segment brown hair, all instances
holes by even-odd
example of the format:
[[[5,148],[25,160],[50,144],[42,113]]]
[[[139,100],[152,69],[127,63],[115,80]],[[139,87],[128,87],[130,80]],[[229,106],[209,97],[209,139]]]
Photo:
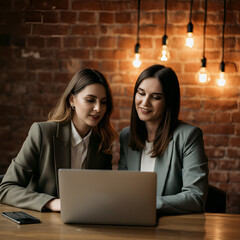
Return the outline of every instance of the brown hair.
[[[148,78],[155,78],[161,83],[164,97],[165,101],[165,113],[163,119],[159,125],[157,130],[155,139],[153,143],[152,157],[156,157],[162,155],[165,151],[172,136],[174,130],[178,122],[178,117],[180,109],[180,91],[178,79],[174,71],[170,68],[166,67],[162,65],[152,65],[143,71],[139,76],[137,80],[135,85],[133,99],[131,117],[130,137],[130,141],[129,146],[134,150],[143,150],[145,146],[145,142],[147,139],[148,135],[146,127],[145,122],[140,120],[137,113],[135,105],[135,96],[137,92],[139,86],[142,81]]]
[[[48,121],[63,122],[69,122],[72,118],[72,109],[70,105],[69,100],[71,94],[75,95],[79,93],[82,89],[88,85],[96,83],[103,85],[106,91],[107,99],[107,108],[103,118],[95,128],[94,126],[94,130],[98,135],[102,139],[98,150],[101,150],[106,153],[110,153],[112,148],[112,144],[114,140],[116,133],[110,121],[110,117],[113,111],[113,100],[111,90],[108,82],[102,73],[96,70],[90,69],[83,69],[75,74],[69,83],[58,102],[55,108],[53,108],[50,112],[48,116]]]

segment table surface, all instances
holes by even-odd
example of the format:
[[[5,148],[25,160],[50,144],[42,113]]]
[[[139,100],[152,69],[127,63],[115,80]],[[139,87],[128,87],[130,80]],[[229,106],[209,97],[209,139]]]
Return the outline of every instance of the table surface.
[[[42,239],[47,240],[64,239],[68,240],[75,239],[100,239],[104,240],[139,239],[180,239],[187,240],[204,239],[225,240],[240,239],[240,215],[236,214],[212,214],[212,213],[169,216],[160,217],[156,227],[121,226],[107,225],[96,225],[74,224],[65,224],[61,222],[60,213],[49,212],[45,213],[16,208],[2,204],[0,204],[0,212],[21,211],[26,212],[40,219],[42,223],[36,224],[32,224],[20,225],[0,215],[0,240],[21,239],[31,239],[38,240]]]

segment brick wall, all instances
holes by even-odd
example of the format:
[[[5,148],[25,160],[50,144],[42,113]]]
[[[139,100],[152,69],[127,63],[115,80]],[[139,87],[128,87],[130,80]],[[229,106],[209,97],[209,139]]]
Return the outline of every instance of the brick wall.
[[[142,70],[152,64],[158,63],[158,56],[164,30],[164,0],[142,0],[140,24],[140,37],[142,66],[138,69],[133,69],[132,62],[134,54],[133,50],[136,42],[137,0],[91,0],[87,1],[79,0],[9,0],[0,2],[0,113],[0,173],[4,173],[11,160],[19,150],[32,122],[46,120],[47,114],[55,104],[59,96],[74,73],[80,69],[87,67],[96,68],[105,74],[110,81],[114,96],[115,104],[115,110],[113,116],[113,122],[118,132],[129,123],[133,87],[137,77]],[[194,25],[195,46],[191,50],[184,47],[186,32],[186,27],[189,21],[190,0],[168,0],[168,23],[167,30],[171,59],[166,64],[175,70],[179,78],[182,96],[181,119],[199,126],[204,131],[205,146],[209,161],[210,173],[209,177],[210,183],[223,189],[227,192],[227,212],[232,213],[240,213],[240,103],[239,99],[240,89],[240,2],[236,0],[227,0],[227,11],[225,35],[225,55],[226,71],[228,78],[226,86],[221,88],[216,86],[215,81],[221,60],[221,45],[223,10],[223,0],[209,0],[206,33],[206,48],[207,68],[213,78],[207,86],[199,86],[194,79],[195,73],[200,69],[202,54],[203,36],[204,0],[194,0],[192,21]],[[114,164],[116,169],[119,146],[117,139],[114,148]]]

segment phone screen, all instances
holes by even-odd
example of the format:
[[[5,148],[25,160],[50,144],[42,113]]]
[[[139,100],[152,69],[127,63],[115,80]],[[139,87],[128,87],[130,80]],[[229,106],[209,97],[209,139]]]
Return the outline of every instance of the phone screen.
[[[38,223],[42,222],[40,220],[24,212],[20,211],[15,211],[17,212],[2,212],[2,214],[5,218],[6,217],[11,220],[19,224],[25,224]]]

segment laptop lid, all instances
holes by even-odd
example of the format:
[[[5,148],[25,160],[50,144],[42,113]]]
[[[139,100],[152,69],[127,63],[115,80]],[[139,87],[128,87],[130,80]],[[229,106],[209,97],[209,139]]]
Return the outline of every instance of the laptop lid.
[[[127,225],[156,226],[156,173],[152,172],[123,171],[111,170],[92,170],[70,169],[59,169],[59,187],[61,203],[61,218],[64,223],[106,224]]]

